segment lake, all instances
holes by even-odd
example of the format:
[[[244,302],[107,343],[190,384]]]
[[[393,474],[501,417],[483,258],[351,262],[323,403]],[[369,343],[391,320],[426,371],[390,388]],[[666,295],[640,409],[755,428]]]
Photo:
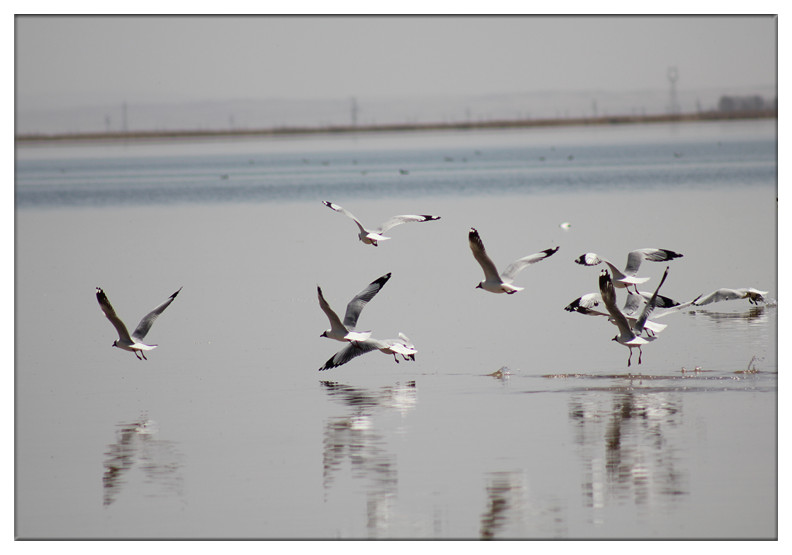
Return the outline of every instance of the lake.
[[[772,539],[777,537],[778,226],[776,124],[775,120],[490,131],[18,147],[16,153],[16,422],[16,537],[25,539],[234,539]],[[575,298],[597,290],[601,266],[575,265],[576,257],[592,251],[622,267],[630,250],[648,247],[669,249],[684,255],[668,263],[644,262],[639,271],[651,293],[669,266],[661,293],[682,303],[720,288],[754,288],[768,292],[765,304],[736,299],[683,310],[657,321],[669,326],[627,364],[629,350],[611,340],[618,331],[607,319],[563,310]],[[317,370],[344,345],[319,335],[330,326],[317,301],[317,284],[338,314],[365,285],[390,271],[393,276],[362,313],[358,327],[383,340],[404,332],[417,348],[416,361],[400,361],[374,350],[330,371]],[[558,246],[558,253],[518,274],[519,294],[498,296],[475,288],[484,277],[467,244],[469,227],[476,227],[499,268],[522,256]],[[99,309],[94,289],[101,286],[128,328],[179,288],[184,287],[145,338],[158,346],[143,360],[111,346],[118,335]],[[322,205],[323,199],[338,203],[374,227],[395,214],[431,214],[441,220],[393,227],[377,248],[359,242],[355,223]]]

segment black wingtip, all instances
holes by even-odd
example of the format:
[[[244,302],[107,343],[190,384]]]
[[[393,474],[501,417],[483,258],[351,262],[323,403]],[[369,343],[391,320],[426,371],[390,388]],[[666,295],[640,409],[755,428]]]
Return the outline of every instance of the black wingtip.
[[[683,257],[684,255],[680,253],[666,249],[662,249],[663,251],[666,255],[668,257],[667,260],[674,260],[674,259]]]
[[[582,255],[581,255],[575,259],[574,258],[574,262],[580,265],[586,265],[585,262],[585,254],[584,254]]]
[[[563,309],[571,312],[575,312],[579,310],[580,306],[580,298],[573,300],[569,305],[568,305]]]
[[[175,298],[183,288],[183,286],[176,291],[176,292],[171,295],[171,298]]]
[[[545,249],[547,250],[541,251],[545,254],[545,258],[551,256],[557,252],[559,250],[560,246],[556,246],[555,248]]]
[[[424,221],[428,221],[439,220],[440,218],[439,216],[425,215],[421,215],[422,218],[424,218]]]

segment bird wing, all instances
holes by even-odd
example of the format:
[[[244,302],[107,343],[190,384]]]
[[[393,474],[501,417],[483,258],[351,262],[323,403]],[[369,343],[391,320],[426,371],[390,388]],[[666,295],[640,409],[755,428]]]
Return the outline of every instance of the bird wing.
[[[390,272],[371,282],[348,303],[343,324],[349,330],[354,330],[361,312],[366,305],[380,290],[391,277]]]
[[[572,312],[576,312],[587,315],[597,315],[608,316],[609,314],[593,309],[602,303],[602,298],[600,294],[596,293],[589,293],[578,298],[573,301],[563,309]]]
[[[181,288],[174,293],[165,301],[143,317],[132,334],[132,338],[141,341],[146,335],[154,322],[158,317],[171,303],[176,297],[182,288]]]
[[[615,291],[611,277],[607,270],[603,270],[599,277],[599,281],[600,293],[604,303],[614,322],[619,329],[622,337],[628,338],[634,335],[627,319],[618,307],[616,303],[616,298]]]
[[[677,313],[692,305],[696,305],[697,301],[703,296],[699,295],[693,300],[678,304],[659,313],[654,314],[653,318],[656,320],[657,319],[667,316],[667,315]]]
[[[501,280],[496,267],[487,254],[477,230],[472,227],[469,232],[469,244],[474,257],[478,261],[484,272],[486,280]]]
[[[319,305],[326,315],[328,317],[332,330],[338,333],[345,333],[348,331],[339,318],[329,305],[325,299],[322,292],[321,287],[317,286],[317,290]]]
[[[696,306],[700,306],[717,302],[729,300],[741,299],[746,296],[746,291],[741,289],[734,289],[722,288],[712,292],[694,303]]]
[[[543,251],[523,257],[513,262],[501,273],[500,277],[504,282],[509,283],[515,278],[517,274],[527,266],[543,260],[553,255],[558,251],[559,247],[554,247],[556,248],[547,249]]]
[[[669,267],[667,267],[655,291],[650,299],[644,307],[634,326],[634,331],[638,336],[642,333],[645,323],[651,313],[655,309],[658,294],[660,289],[667,277],[669,271]]]
[[[436,220],[441,218],[429,215],[397,215],[384,222],[376,231],[379,235],[398,225],[411,222],[420,222]]]
[[[132,343],[132,341],[125,325],[116,314],[113,308],[104,292],[101,288],[97,287],[96,297],[102,310],[107,318],[115,328],[121,340]]]
[[[625,267],[624,274],[634,276],[637,272],[643,260],[658,262],[663,261],[669,261],[683,256],[683,255],[667,249],[646,248],[634,250],[628,253],[627,265]]]
[[[328,201],[322,201],[324,205],[330,208],[335,211],[343,214],[353,220],[356,224],[362,233],[368,233],[368,230],[364,228],[360,221],[351,213],[342,207],[338,205]]]
[[[377,349],[382,345],[381,342],[375,339],[367,339],[363,341],[350,342],[332,357],[326,361],[324,365],[319,371],[335,368],[348,362],[354,358]]]

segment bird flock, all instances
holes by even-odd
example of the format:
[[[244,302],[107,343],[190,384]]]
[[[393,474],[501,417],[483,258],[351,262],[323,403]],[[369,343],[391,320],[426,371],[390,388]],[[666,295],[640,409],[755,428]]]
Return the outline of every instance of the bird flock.
[[[622,269],[595,253],[584,253],[573,260],[583,266],[606,265],[599,275],[599,291],[582,295],[567,305],[564,310],[588,316],[605,316],[619,331],[612,339],[630,350],[626,366],[631,367],[634,348],[638,350],[638,364],[642,363],[642,347],[655,339],[667,327],[656,320],[690,307],[737,299],[747,299],[752,304],[766,303],[767,292],[751,288],[730,289],[722,288],[685,302],[677,302],[659,293],[668,276],[670,265],[666,267],[660,282],[652,292],[639,291],[638,286],[646,283],[650,278],[637,276],[642,261],[668,262],[681,258],[682,254],[667,249],[641,248],[628,253],[626,266]],[[320,371],[336,368],[363,354],[377,350],[393,357],[396,363],[415,360],[416,348],[408,337],[400,331],[396,339],[376,339],[371,330],[361,331],[356,328],[362,311],[392,277],[390,272],[371,282],[349,301],[342,321],[326,300],[321,287],[317,285],[318,301],[331,326],[319,336],[344,343],[343,347],[325,362]],[[558,246],[519,258],[500,271],[487,253],[479,232],[471,227],[468,232],[468,241],[473,257],[483,270],[484,278],[475,288],[491,293],[512,295],[525,289],[514,284],[517,275],[528,266],[545,260],[558,252]],[[102,288],[96,287],[96,296],[101,309],[120,336],[111,346],[131,352],[140,360],[147,360],[145,352],[158,347],[143,342],[153,323],[175,299],[181,288],[143,317],[131,335],[115,311]],[[352,213],[332,202],[322,201],[325,206],[350,218],[358,228],[358,238],[363,244],[377,247],[379,243],[391,239],[383,234],[400,224],[438,221],[440,216],[424,215],[396,215],[374,229],[368,229]],[[625,302],[620,309],[617,299],[616,289],[626,292]],[[568,229],[571,225],[565,222],[561,228]],[[656,308],[666,309],[655,313]]]

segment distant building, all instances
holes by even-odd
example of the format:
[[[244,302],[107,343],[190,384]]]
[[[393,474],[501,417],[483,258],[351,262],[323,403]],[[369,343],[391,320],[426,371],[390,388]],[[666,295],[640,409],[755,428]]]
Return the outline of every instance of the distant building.
[[[771,104],[765,102],[765,101],[760,95],[742,96],[727,96],[725,95],[720,97],[718,104],[718,112],[758,111],[771,108]]]

